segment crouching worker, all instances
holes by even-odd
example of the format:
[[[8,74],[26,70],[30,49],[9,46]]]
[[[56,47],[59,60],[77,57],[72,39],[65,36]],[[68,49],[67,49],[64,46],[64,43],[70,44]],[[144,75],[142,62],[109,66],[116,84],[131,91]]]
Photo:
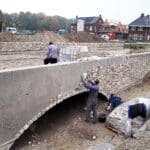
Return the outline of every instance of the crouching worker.
[[[107,110],[110,112],[114,110],[115,108],[121,104],[122,104],[122,101],[120,97],[113,94],[111,94],[108,100],[108,106]]]
[[[87,109],[86,110],[86,120],[84,121],[96,123],[98,119],[97,114],[97,109],[96,111],[98,102],[99,85],[99,80],[97,79],[93,82],[87,80],[86,78],[82,77],[83,84],[85,88],[89,89],[89,93],[86,105]],[[92,113],[93,116],[91,116],[91,111]]]
[[[46,54],[46,58],[44,59],[44,63],[45,65],[49,63],[53,64],[58,62],[59,54],[60,50],[57,46],[52,43],[54,42],[49,42],[49,43]]]

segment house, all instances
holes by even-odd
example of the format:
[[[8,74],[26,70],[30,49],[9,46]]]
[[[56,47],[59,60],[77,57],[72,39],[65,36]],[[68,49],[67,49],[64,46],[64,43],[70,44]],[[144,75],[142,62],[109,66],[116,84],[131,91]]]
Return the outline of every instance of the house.
[[[128,26],[123,24],[120,22],[117,23],[117,24],[114,32],[116,36],[116,40],[117,39],[127,40],[128,36]]]
[[[99,32],[102,26],[104,21],[103,20],[100,14],[99,16],[91,17],[79,17],[77,16],[73,21],[70,26],[70,29],[71,33],[76,32],[83,32],[81,31],[86,32],[95,33],[95,34]]]
[[[114,22],[106,20],[104,21],[100,14],[98,17],[78,17],[77,15],[76,19],[74,19],[70,26],[71,30],[70,28],[71,33],[78,32],[86,32],[93,33],[101,37],[101,38],[106,37],[110,37],[108,38],[112,40],[115,39],[127,39],[128,34],[128,30],[127,26],[126,26],[119,22]]]
[[[150,40],[150,19],[149,15],[146,15],[146,16],[142,13],[140,17],[135,20],[128,25],[129,27],[129,39],[132,40]]]
[[[108,21],[107,18],[104,22],[102,27],[100,31],[98,32],[102,35],[107,35],[109,36],[111,40],[118,39],[122,40],[127,39],[128,35],[128,27],[120,22],[112,20]]]

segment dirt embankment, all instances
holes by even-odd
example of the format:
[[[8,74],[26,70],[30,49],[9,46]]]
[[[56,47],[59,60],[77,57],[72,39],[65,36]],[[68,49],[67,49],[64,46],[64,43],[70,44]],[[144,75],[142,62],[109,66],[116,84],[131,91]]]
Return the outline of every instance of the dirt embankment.
[[[0,42],[40,42],[38,41],[43,42],[51,41],[56,42],[105,42],[105,40],[101,39],[93,34],[90,34],[86,32],[73,33],[69,33],[64,35],[60,35],[51,31],[51,32],[38,33],[34,35],[20,35],[14,34],[14,35],[10,33],[4,32],[0,33]]]
[[[62,37],[64,37],[70,41],[71,42],[107,42],[105,40],[101,39],[95,35],[94,34],[90,34],[86,32],[81,32],[77,33],[72,33],[66,34]]]
[[[14,39],[13,34],[4,32],[1,32],[0,35],[0,42],[15,42],[15,37]]]
[[[14,35],[10,33],[4,32],[2,33],[0,33],[0,42],[48,42],[46,41],[50,42],[48,41],[59,42],[67,42],[69,41],[65,38],[53,32],[39,33],[34,34],[36,35],[20,35],[14,34]]]

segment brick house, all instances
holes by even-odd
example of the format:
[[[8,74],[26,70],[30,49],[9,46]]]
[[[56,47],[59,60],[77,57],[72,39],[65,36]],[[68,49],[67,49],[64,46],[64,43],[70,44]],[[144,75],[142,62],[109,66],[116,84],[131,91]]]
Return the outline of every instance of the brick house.
[[[93,33],[100,36],[105,35],[109,36],[109,38],[113,40],[114,39],[127,39],[128,34],[128,30],[127,26],[124,25],[119,22],[113,23],[107,21],[109,20],[106,20],[104,21],[100,14],[98,17],[79,17],[77,16],[73,21],[70,26],[70,29],[71,33],[81,32],[86,32]]]
[[[88,32],[95,33],[95,34],[99,32],[104,22],[100,14],[99,16],[95,17],[79,17],[77,16],[70,25],[70,30],[72,33],[75,32],[83,31],[84,32]]]
[[[129,27],[129,39],[132,40],[150,40],[150,19],[149,15],[146,16],[142,13],[140,17],[135,20],[128,25]]]
[[[107,18],[104,22],[103,26],[100,31],[100,34],[107,34],[110,38],[110,39],[114,40],[112,39],[121,39],[119,40],[127,39],[128,35],[128,27],[120,22],[116,21],[108,21]]]

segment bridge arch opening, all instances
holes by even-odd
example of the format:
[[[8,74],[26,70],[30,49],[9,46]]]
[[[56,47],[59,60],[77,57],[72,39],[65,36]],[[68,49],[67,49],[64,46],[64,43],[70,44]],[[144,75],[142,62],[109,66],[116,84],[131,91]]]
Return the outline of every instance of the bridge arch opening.
[[[40,143],[46,142],[52,140],[53,140],[53,136],[58,136],[63,132],[62,129],[67,129],[67,127],[75,121],[77,123],[81,121],[84,121],[85,117],[85,111],[86,101],[88,96],[88,92],[83,92],[83,93],[70,97],[66,99],[62,102],[54,107],[48,111],[43,115],[28,128],[20,137],[20,138],[15,141],[10,150],[14,150],[18,149],[22,147],[30,147],[34,145],[38,145]],[[101,93],[99,93],[99,103],[104,103],[107,101],[107,97]]]

